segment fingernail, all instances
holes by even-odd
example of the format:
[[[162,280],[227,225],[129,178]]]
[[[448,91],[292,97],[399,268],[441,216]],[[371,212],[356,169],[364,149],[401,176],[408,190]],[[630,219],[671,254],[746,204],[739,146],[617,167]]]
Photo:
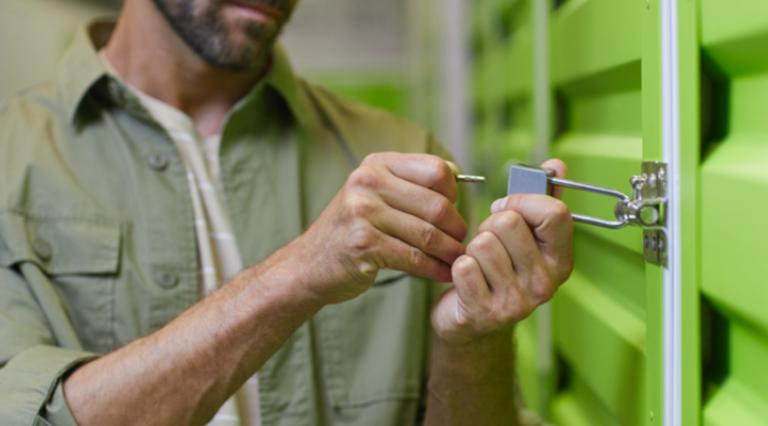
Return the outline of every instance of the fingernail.
[[[502,207],[503,201],[505,199],[501,198],[503,199],[498,199],[493,202],[491,206],[491,213],[495,213]]]

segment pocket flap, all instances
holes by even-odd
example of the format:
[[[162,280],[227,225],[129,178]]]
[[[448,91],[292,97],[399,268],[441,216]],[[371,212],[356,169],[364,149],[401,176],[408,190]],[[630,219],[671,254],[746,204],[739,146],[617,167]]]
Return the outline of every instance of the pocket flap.
[[[44,217],[15,212],[0,212],[0,265],[7,267],[24,262],[34,262],[50,275],[79,274],[107,274],[117,272],[119,263],[120,229],[119,222],[97,217]]]

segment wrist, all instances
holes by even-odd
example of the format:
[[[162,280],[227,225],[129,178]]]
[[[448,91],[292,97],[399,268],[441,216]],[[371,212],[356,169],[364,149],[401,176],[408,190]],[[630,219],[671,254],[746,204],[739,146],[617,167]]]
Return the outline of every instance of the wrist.
[[[485,379],[496,376],[503,372],[499,371],[501,364],[512,366],[514,358],[513,331],[510,329],[476,337],[467,341],[459,342],[443,339],[433,332],[432,345],[433,359],[445,365],[449,365],[451,369],[455,374],[469,378]]]

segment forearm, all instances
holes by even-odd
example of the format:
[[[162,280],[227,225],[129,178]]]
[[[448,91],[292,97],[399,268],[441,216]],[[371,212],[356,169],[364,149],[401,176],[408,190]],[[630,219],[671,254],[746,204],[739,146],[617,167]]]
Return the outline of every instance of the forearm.
[[[288,257],[279,252],[263,264],[242,272],[232,282],[199,303],[157,332],[79,368],[65,380],[65,393],[73,413],[80,424],[201,424],[206,422],[229,396],[254,374],[298,327],[320,309],[322,304],[305,291],[298,271],[288,263]]]
[[[510,333],[502,332],[495,335],[464,346],[457,346],[446,343],[436,336],[432,337],[432,350],[428,392],[428,399],[425,425],[436,425],[518,425],[518,410],[515,402],[514,387],[514,361],[512,339]]]

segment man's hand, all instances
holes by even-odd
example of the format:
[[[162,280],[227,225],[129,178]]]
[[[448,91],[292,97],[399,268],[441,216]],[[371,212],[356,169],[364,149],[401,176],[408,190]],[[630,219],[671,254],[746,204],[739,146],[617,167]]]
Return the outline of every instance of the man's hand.
[[[543,195],[528,194],[511,196],[497,200],[492,207],[492,215],[481,224],[478,235],[468,244],[466,253],[456,260],[452,268],[454,288],[445,293],[433,311],[432,321],[436,336],[448,344],[464,345],[505,330],[526,317],[537,307],[550,299],[560,284],[566,280],[572,269],[572,221],[567,208],[559,199]],[[554,169],[558,177],[565,177],[566,165],[557,159],[543,163],[543,167]]]
[[[438,281],[449,281],[451,277],[451,264],[466,251],[461,242],[466,234],[466,224],[454,206],[457,195],[457,185],[452,171],[445,161],[436,156],[420,154],[380,153],[369,155],[349,177],[345,184],[321,215],[303,235],[292,243],[290,249],[296,260],[297,266],[313,277],[307,281],[311,291],[326,303],[335,303],[350,299],[364,292],[373,282],[379,269],[384,267],[399,270]]]

